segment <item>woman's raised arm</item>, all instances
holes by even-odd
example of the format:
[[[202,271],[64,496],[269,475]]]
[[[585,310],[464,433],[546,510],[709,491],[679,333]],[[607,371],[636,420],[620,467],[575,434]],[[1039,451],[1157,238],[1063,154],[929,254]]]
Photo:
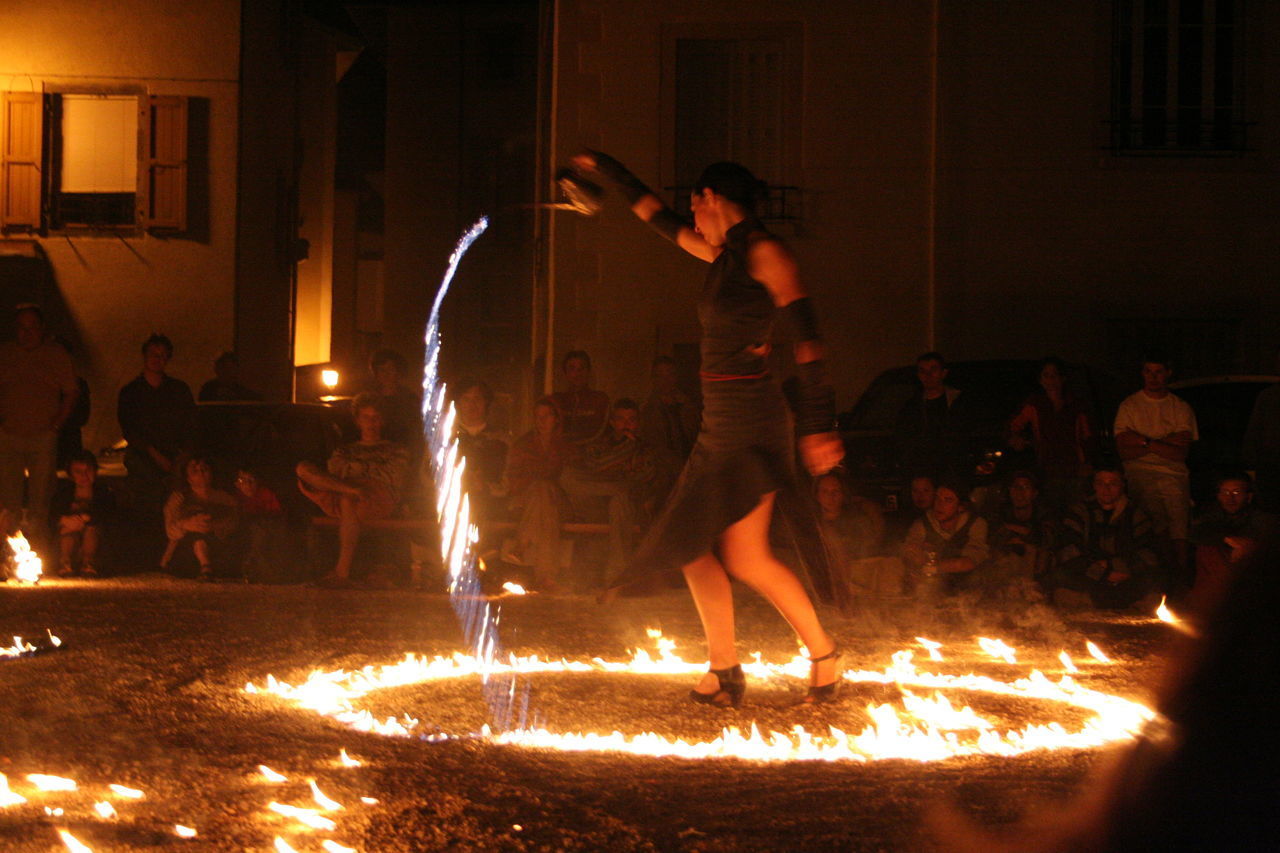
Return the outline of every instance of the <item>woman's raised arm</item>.
[[[709,245],[698,232],[672,210],[646,185],[617,160],[605,153],[587,150],[571,159],[574,167],[582,172],[607,178],[628,200],[634,214],[659,233],[689,253],[707,262],[714,261],[722,249]]]

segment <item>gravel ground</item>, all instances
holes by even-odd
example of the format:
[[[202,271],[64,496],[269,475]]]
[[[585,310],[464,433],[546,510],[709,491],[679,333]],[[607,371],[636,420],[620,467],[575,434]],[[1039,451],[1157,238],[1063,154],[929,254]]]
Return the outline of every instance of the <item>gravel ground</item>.
[[[277,835],[300,851],[319,851],[324,838],[366,851],[467,850],[929,850],[937,847],[921,828],[921,813],[934,802],[953,802],[983,825],[1007,824],[1032,805],[1070,796],[1101,753],[1097,751],[1038,752],[1015,758],[973,757],[926,764],[900,760],[864,764],[661,759],[500,747],[469,737],[437,743],[356,733],[330,720],[242,690],[271,674],[296,684],[312,670],[393,663],[409,651],[433,656],[461,650],[461,634],[446,596],[419,592],[196,584],[155,575],[103,581],[49,581],[35,588],[0,585],[0,637],[58,635],[66,646],[53,653],[0,661],[0,770],[27,803],[0,808],[0,850],[65,850],[55,830],[64,828],[93,850],[270,850]],[[851,668],[881,669],[919,634],[947,644],[939,671],[1020,677],[1034,666],[1057,679],[1059,649],[1069,649],[1087,686],[1148,702],[1171,633],[1151,619],[1080,612],[1062,618],[1044,609],[926,611],[900,603],[850,618],[827,617]],[[892,688],[852,689],[838,705],[819,709],[791,707],[803,685],[750,689],[740,711],[706,709],[683,700],[689,677],[587,675],[535,679],[532,704],[549,728],[568,731],[652,730],[689,739],[714,736],[722,726],[862,730],[868,703],[892,700]],[[686,592],[675,589],[652,598],[623,599],[603,607],[582,596],[527,596],[502,603],[502,642],[509,651],[553,657],[625,659],[634,647],[652,648],[644,629],[658,626],[688,660],[701,659],[700,628]],[[411,714],[428,727],[456,733],[475,732],[486,720],[479,684],[458,681],[389,689],[368,697],[364,705],[379,716]],[[741,593],[740,648],[780,662],[796,652],[783,621],[754,596]],[[958,698],[1002,722],[1080,722],[1077,711],[970,693]],[[271,801],[313,807],[307,779],[347,808],[329,814],[338,824],[332,831],[310,831],[266,808]],[[1001,638],[1019,650],[1019,664],[1004,664],[970,653],[975,635]],[[76,792],[36,792],[25,777],[33,772],[76,779]],[[1084,639],[1094,639],[1116,663],[1085,666]],[[109,782],[142,789],[146,798],[132,802],[109,793]],[[290,777],[288,783],[268,785],[256,769],[262,763]],[[111,821],[94,815],[93,804],[112,801],[120,815]],[[356,769],[338,766],[341,747],[365,763]],[[196,838],[179,839],[174,824],[197,828]]]

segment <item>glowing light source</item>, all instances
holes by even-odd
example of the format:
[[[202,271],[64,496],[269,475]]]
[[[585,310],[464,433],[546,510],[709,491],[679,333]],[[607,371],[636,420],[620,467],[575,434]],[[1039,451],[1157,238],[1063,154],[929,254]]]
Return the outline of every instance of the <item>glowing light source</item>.
[[[192,838],[197,836],[197,830],[191,827],[179,824],[174,824],[174,830],[175,834],[182,838]]]
[[[282,783],[288,781],[287,777],[270,768],[265,765],[258,765],[258,769],[266,781],[273,783]]]
[[[94,804],[94,810],[98,815],[104,819],[113,819],[119,816],[112,803],[105,801],[101,801]]]
[[[26,798],[11,791],[8,784],[8,780],[4,773],[0,773],[0,808],[22,804],[28,801]]]
[[[332,390],[336,388],[341,377],[338,370],[330,368],[326,368],[321,371],[321,380],[323,385],[328,389]]]
[[[110,790],[117,795],[123,797],[131,799],[142,799],[144,796],[144,792],[140,790],[127,787],[123,785],[113,783],[109,785]]]
[[[33,551],[24,535],[20,531],[14,536],[8,537],[7,541],[12,553],[13,569],[13,577],[21,583],[32,584],[38,583],[42,574],[42,563],[38,555]]]

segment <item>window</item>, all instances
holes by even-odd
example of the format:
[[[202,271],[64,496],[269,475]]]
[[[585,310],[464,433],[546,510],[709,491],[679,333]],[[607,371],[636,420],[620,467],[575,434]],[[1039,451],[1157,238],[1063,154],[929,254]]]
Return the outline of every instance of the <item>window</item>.
[[[762,216],[773,221],[798,218],[799,191],[792,185],[798,177],[801,75],[801,30],[797,24],[764,25],[679,25],[668,28],[664,37],[664,79],[670,82],[664,96],[671,129],[663,178],[674,191],[677,209],[687,212],[689,191],[703,168],[714,161],[729,160],[740,162],[770,186],[770,197]]]
[[[182,97],[90,92],[0,92],[0,228],[6,231],[75,230],[131,231],[140,228],[178,233],[186,228],[187,136],[187,99]]]
[[[1244,0],[1114,0],[1111,148],[1120,153],[1160,153],[1184,155],[1242,152],[1246,149],[1244,107]]]

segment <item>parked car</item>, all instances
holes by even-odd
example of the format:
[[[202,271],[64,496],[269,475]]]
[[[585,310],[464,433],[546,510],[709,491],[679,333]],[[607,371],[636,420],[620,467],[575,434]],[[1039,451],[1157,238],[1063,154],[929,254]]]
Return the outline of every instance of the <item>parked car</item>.
[[[1015,454],[1007,444],[1007,426],[1021,404],[1037,389],[1038,360],[975,360],[949,363],[947,384],[961,391],[967,428],[964,444],[968,471],[977,486],[1016,468],[1035,464],[1030,451]],[[870,384],[852,408],[840,415],[838,425],[846,450],[845,466],[855,487],[866,497],[878,501],[886,512],[895,513],[910,506],[908,474],[899,467],[893,432],[901,409],[920,391],[914,364],[886,370]],[[1081,365],[1067,365],[1067,391],[1086,402],[1094,414],[1105,445],[1110,446],[1110,425],[1115,406],[1108,385],[1100,389],[1096,374]]]
[[[1169,384],[1171,390],[1190,404],[1196,416],[1199,439],[1191,445],[1186,462],[1190,470],[1192,499],[1199,506],[1211,506],[1214,500],[1214,480],[1220,473],[1245,468],[1242,458],[1243,439],[1256,397],[1261,391],[1280,380],[1277,375],[1228,375],[1175,381]]]

